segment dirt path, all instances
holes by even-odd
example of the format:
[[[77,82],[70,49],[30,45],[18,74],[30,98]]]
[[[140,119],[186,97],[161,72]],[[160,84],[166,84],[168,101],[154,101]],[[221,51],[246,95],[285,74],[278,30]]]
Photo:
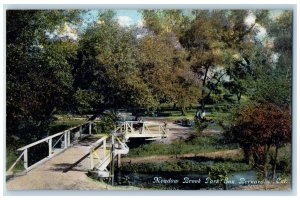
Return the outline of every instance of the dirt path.
[[[89,152],[89,145],[97,140],[99,138],[91,138],[91,139],[83,141],[75,145],[61,154],[54,157],[43,164],[35,168],[23,176],[16,177],[12,179],[7,182],[7,190],[100,190],[115,189],[121,190],[128,189],[125,187],[113,187],[101,182],[95,181],[88,177],[86,174],[89,168],[89,158],[86,158],[75,167],[70,170],[70,166],[81,158]],[[64,172],[65,169],[69,169],[68,171]],[[137,189],[132,187],[129,189]]]
[[[123,158],[122,160],[122,164],[126,165],[127,164],[148,163],[152,163],[168,161],[173,161],[184,158],[191,158],[202,157],[214,159],[217,158],[232,158],[243,155],[242,154],[242,152],[240,149],[237,149],[233,150],[227,150],[212,152],[202,153],[190,154],[186,154],[178,155],[177,157],[174,155],[159,155],[143,157],[129,158]]]
[[[145,122],[151,122],[158,123],[156,122],[162,123],[166,123],[167,125],[167,129],[169,129],[169,134],[167,138],[163,139],[163,143],[168,144],[169,144],[177,140],[185,140],[191,136],[191,135],[195,133],[195,130],[191,127],[187,127],[181,126],[172,122],[169,122],[162,119],[158,120],[145,120]]]

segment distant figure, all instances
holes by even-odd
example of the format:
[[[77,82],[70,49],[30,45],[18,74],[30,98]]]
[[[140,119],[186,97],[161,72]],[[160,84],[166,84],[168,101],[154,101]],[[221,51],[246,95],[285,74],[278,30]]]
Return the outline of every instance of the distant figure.
[[[204,119],[206,115],[205,111],[201,112],[201,116],[200,114],[201,119]]]
[[[202,121],[202,119],[203,121],[206,115],[205,111],[203,111],[203,112],[199,110],[196,114],[195,116],[197,119]]]

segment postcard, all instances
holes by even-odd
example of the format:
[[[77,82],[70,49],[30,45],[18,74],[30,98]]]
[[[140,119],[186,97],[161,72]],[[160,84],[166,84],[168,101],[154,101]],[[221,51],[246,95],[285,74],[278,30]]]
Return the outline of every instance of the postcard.
[[[256,9],[252,8],[236,9],[193,8],[185,9],[105,9],[96,7],[92,9],[6,9],[6,18],[6,187],[8,191],[65,190],[96,191],[109,190],[225,190],[292,191],[292,111],[293,25],[294,9]]]

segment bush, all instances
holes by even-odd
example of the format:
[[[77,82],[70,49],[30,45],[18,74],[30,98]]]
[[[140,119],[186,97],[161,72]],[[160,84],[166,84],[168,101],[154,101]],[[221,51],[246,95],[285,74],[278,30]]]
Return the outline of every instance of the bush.
[[[115,129],[116,127],[116,122],[117,118],[115,114],[113,113],[107,113],[102,116],[101,115],[101,120],[95,123],[96,125],[95,127],[97,135],[98,134],[105,133],[109,133]]]

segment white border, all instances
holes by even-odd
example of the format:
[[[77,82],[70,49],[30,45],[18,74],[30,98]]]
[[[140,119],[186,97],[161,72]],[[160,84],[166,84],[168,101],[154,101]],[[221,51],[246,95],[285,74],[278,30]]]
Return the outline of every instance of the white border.
[[[21,5],[14,5],[24,9],[33,8],[134,8],[194,8],[198,7],[205,8],[259,8],[269,8],[270,4],[275,8],[286,8],[287,4],[294,4],[297,11],[298,9],[298,4],[297,0],[287,0],[283,1],[267,0],[243,0],[239,1],[235,0],[227,0],[225,4],[222,0],[203,0],[199,2],[192,0],[177,1],[171,0],[134,1],[132,0],[125,1],[117,0],[106,0],[99,2],[99,1],[86,0],[82,2],[78,1],[62,0],[51,1],[47,0],[42,1],[32,0],[25,1],[19,0],[6,0],[2,1],[2,8],[0,11],[0,21],[5,22],[3,9],[12,7],[12,4],[23,4]],[[178,199],[178,196],[183,195],[199,195],[220,196],[216,198],[235,199],[250,199],[257,198],[252,195],[257,195],[263,197],[266,195],[277,195],[270,198],[274,199],[281,198],[295,199],[296,196],[281,197],[287,193],[283,192],[271,192],[267,194],[261,191],[253,192],[233,191],[228,193],[227,191],[199,191],[195,192],[187,191],[170,191],[156,192],[143,190],[142,192],[135,192],[129,191],[125,192],[103,191],[98,192],[88,191],[82,193],[79,191],[58,191],[52,192],[28,191],[15,193],[12,195],[25,195],[30,199],[41,198],[36,196],[32,197],[26,195],[28,195],[95,195],[148,195],[162,195],[168,198],[166,195],[173,195],[172,199]],[[0,44],[2,44],[0,51],[0,63],[3,63],[0,75],[1,84],[0,89],[2,96],[0,97],[1,111],[1,125],[0,130],[3,130],[3,143],[5,143],[4,133],[5,129],[5,66],[4,60],[5,56],[4,46],[5,46],[4,22],[1,27]],[[296,39],[298,35],[294,34],[294,64],[295,62],[293,77],[294,75],[293,84],[293,136],[297,136],[297,125],[300,119],[296,118],[299,108],[296,104],[297,102],[298,86],[297,77],[299,77],[299,70],[297,70],[298,63],[296,63],[296,58],[300,55],[296,47],[299,46],[299,40]],[[293,137],[293,163],[299,165],[299,160],[294,156],[296,152],[299,156],[299,148],[295,150],[296,144],[300,144],[299,137]],[[299,17],[296,10],[295,14],[296,23],[294,25],[294,33],[299,34]],[[4,175],[4,166],[3,159],[0,160],[0,170]],[[235,196],[219,197],[225,195],[240,195],[244,197]],[[102,197],[89,196],[88,198],[98,199]],[[1,155],[4,155],[3,148],[0,147],[0,151]],[[299,180],[299,172],[294,179]],[[299,184],[297,184],[297,190],[299,194]],[[5,198],[14,198],[16,197],[5,196]],[[130,197],[130,199],[141,198],[139,197]],[[1,189],[3,189],[3,183],[1,180]],[[100,2],[102,5],[95,5]],[[77,199],[81,197],[71,197]],[[152,199],[157,197],[148,197]],[[293,170],[296,170],[295,165]],[[111,198],[109,197],[103,197],[104,198]],[[220,3],[223,5],[218,5]]]

